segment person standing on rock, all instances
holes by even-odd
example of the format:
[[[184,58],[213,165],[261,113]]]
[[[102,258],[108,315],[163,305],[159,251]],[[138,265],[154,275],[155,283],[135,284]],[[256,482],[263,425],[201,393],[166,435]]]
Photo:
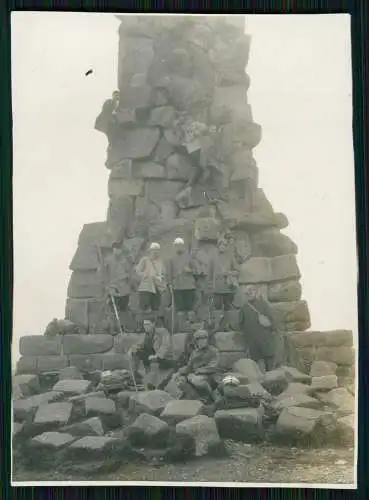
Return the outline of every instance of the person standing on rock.
[[[248,346],[250,357],[267,371],[273,370],[282,364],[283,360],[284,342],[284,336],[281,330],[281,326],[275,311],[271,305],[253,286],[248,286],[245,292],[246,301],[240,311],[240,329],[244,332]]]
[[[215,346],[209,345],[209,338],[207,330],[199,330],[194,333],[193,339],[194,343],[194,348],[186,366],[180,368],[176,376],[178,386],[186,393],[188,390],[187,384],[203,395],[208,399],[211,395],[215,384],[219,383],[219,351]]]
[[[143,325],[145,334],[143,342],[132,346],[128,353],[132,361],[132,367],[136,375],[140,377],[138,371],[141,360],[147,374],[150,370],[150,364],[153,362],[157,362],[159,366],[159,369],[167,369],[173,367],[173,351],[170,333],[166,328],[160,327],[156,327],[152,320],[144,320]]]
[[[166,289],[165,280],[165,267],[160,255],[160,244],[155,242],[149,246],[149,254],[141,259],[136,268],[136,272],[140,280],[138,291],[141,311],[142,310],[146,312],[156,311],[159,309],[161,302],[161,293]]]
[[[106,259],[107,286],[109,294],[115,302],[118,311],[127,312],[131,290],[130,279],[130,267],[126,257],[123,253],[121,246],[116,242],[113,246],[113,254]]]
[[[176,238],[173,243],[174,249],[174,255],[168,260],[167,273],[168,283],[172,290],[172,298],[174,298],[175,311],[192,311],[194,307],[196,296],[195,297],[196,283],[194,275],[196,270],[193,258],[188,250],[186,249],[184,241],[182,238]]]
[[[213,294],[216,300],[217,309],[227,310],[231,309],[238,284],[239,267],[237,264],[235,256],[233,253],[226,252],[227,245],[223,238],[218,243],[218,253],[213,257],[211,267],[211,281]]]

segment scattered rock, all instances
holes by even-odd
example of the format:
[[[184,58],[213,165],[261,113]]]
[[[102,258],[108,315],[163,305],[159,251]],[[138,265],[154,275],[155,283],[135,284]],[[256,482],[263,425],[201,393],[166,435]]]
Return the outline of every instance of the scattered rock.
[[[59,400],[63,398],[63,393],[59,392],[52,391],[32,396],[26,399],[21,399],[13,402],[13,411],[14,419],[19,422],[26,421],[32,421],[38,407],[44,404],[51,403]]]
[[[299,407],[315,409],[319,410],[323,409],[322,402],[309,396],[306,394],[297,394],[287,397],[285,397],[278,401],[275,406],[277,409],[282,410],[285,408],[294,407]]]
[[[337,421],[337,430],[341,443],[346,444],[353,444],[355,437],[355,416],[352,414],[344,417],[339,418]]]
[[[104,436],[86,436],[72,443],[68,450],[67,458],[71,460],[89,461],[93,461],[101,459],[110,459],[114,456],[120,455],[121,459],[130,449],[128,443],[122,439]]]
[[[72,416],[72,410],[73,406],[72,403],[66,402],[56,402],[42,405],[38,408],[34,419],[34,423],[37,428],[42,430],[46,432],[55,428],[69,424]]]
[[[64,447],[72,443],[76,438],[70,434],[50,431],[51,432],[45,432],[31,439],[29,443],[29,447],[36,451],[37,448],[37,453],[43,452],[47,450],[48,453],[54,453]]]
[[[236,362],[233,366],[233,370],[240,373],[246,377],[247,377],[249,382],[259,381],[262,379],[263,375],[258,366],[254,361],[248,358],[243,358]]]
[[[318,434],[318,427],[324,414],[323,412],[312,409],[297,407],[288,407],[283,410],[278,418],[275,430],[277,436],[286,438],[293,441],[302,439],[310,436],[314,433]]]
[[[324,375],[326,376],[312,377],[311,388],[314,391],[328,391],[337,387],[338,385],[338,380],[336,375]]]
[[[244,442],[252,442],[261,438],[263,434],[262,421],[264,410],[260,407],[258,408],[246,408],[226,410],[218,410],[214,416],[220,437],[226,439],[231,439]]]
[[[104,436],[104,429],[101,420],[97,417],[93,417],[80,422],[76,423],[72,425],[65,427],[62,430],[74,436],[78,436],[82,437],[87,436]]]
[[[299,371],[297,368],[289,366],[284,366],[280,368],[280,369],[284,371],[286,375],[288,381],[291,382],[306,384],[310,384],[311,382],[311,376],[308,375]]]
[[[288,388],[288,376],[284,369],[276,369],[278,370],[273,370],[266,373],[263,377],[261,381],[262,386],[269,392],[273,395],[278,395]]]
[[[353,414],[355,410],[355,398],[344,388],[336,388],[326,393],[316,393],[316,396],[323,402],[333,406],[338,409],[340,414],[344,416],[346,415]]]
[[[113,346],[113,336],[109,335],[102,335],[65,335],[63,338],[63,351],[65,355],[74,354],[92,354],[103,353],[109,351]]]
[[[313,377],[319,377],[332,375],[336,375],[337,367],[338,366],[334,363],[326,361],[314,361],[311,366],[310,371],[310,376]]]
[[[158,128],[152,127],[154,128],[147,128],[128,130],[125,135],[119,147],[119,156],[120,160],[127,159],[142,159],[150,156],[159,140],[160,133]]]
[[[165,407],[160,416],[160,418],[167,422],[169,425],[174,425],[182,421],[193,417],[201,413],[203,409],[203,403],[197,400],[172,400],[167,403]]]
[[[87,392],[91,389],[92,385],[90,381],[86,380],[80,380],[76,379],[68,380],[64,379],[56,383],[53,388],[53,391],[60,392],[68,396],[79,395],[83,394]]]
[[[133,392],[131,398],[130,396],[129,407],[130,411],[134,414],[139,414],[144,412],[149,414],[156,415],[160,414],[166,406],[168,402],[172,401],[172,397],[164,391],[160,390],[154,390],[152,391],[145,391],[134,393]]]
[[[194,453],[196,457],[199,457],[208,455],[217,454],[221,451],[225,454],[225,449],[220,439],[215,421],[215,420],[204,415],[198,415],[181,422],[176,425],[176,436],[185,436],[194,440]]]
[[[288,384],[288,386],[282,393],[278,395],[278,400],[283,400],[281,399],[292,397],[290,396],[304,395],[308,395],[312,392],[310,386],[299,382],[293,382]]]
[[[165,448],[166,443],[169,433],[169,427],[167,423],[152,415],[146,413],[142,413],[127,430],[130,442],[132,445],[137,447],[142,446],[147,446],[155,448]]]
[[[19,350],[21,355],[26,356],[33,356],[56,355],[61,355],[61,337],[49,338],[43,335],[36,335],[34,336],[29,336],[21,337],[19,343]]]
[[[103,415],[113,415],[116,411],[116,407],[115,402],[111,399],[106,398],[102,397],[90,397],[85,399],[85,412],[87,417],[97,416],[100,417]]]
[[[23,374],[14,376],[13,381],[14,385],[19,387],[19,389],[24,396],[30,396],[34,394],[38,394],[40,392],[40,388],[39,377],[33,374]]]
[[[78,368],[73,366],[69,366],[69,367],[64,368],[60,371],[59,376],[59,380],[80,380],[84,379]]]

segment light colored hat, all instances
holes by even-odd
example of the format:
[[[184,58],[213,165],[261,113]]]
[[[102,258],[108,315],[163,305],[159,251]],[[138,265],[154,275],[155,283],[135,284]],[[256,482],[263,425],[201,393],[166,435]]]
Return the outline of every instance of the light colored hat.
[[[223,385],[231,385],[236,386],[240,384],[240,382],[238,378],[232,375],[227,375],[222,381]]]
[[[184,240],[181,238],[177,238],[174,240],[174,244],[184,244]]]
[[[149,248],[151,250],[159,250],[160,248],[160,244],[155,242],[151,243],[151,244]]]

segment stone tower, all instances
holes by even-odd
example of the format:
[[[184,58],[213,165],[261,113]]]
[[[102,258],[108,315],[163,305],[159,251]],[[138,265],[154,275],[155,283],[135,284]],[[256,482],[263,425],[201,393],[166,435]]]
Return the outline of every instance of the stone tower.
[[[71,272],[66,309],[66,318],[85,326],[90,334],[100,320],[104,301],[104,281],[98,265],[110,252],[114,242],[120,243],[130,256],[132,269],[152,241],[160,242],[164,258],[171,253],[173,238],[182,237],[194,255],[206,257],[215,251],[220,239],[227,241],[227,253],[236,257],[239,267],[239,285],[233,309],[226,312],[232,328],[237,328],[237,313],[248,285],[257,287],[274,306],[286,331],[303,331],[311,327],[307,303],[301,299],[300,273],[296,260],[297,246],[282,231],[289,223],[284,214],[276,213],[258,183],[258,168],[252,153],[261,141],[261,126],[254,122],[247,94],[251,79],[246,72],[251,40],[244,30],[244,16],[120,16],[118,72],[119,106],[112,121],[113,99],[107,99],[94,127],[107,135],[109,143],[106,164],[110,172],[107,189],[109,199],[106,221],[85,224],[79,236],[78,247],[70,265]],[[203,303],[195,310],[197,321],[205,320],[207,312]],[[133,292],[130,304],[130,317],[137,315],[137,300]],[[164,297],[164,309],[170,319],[170,298]],[[184,318],[177,330],[184,331],[190,327]],[[134,323],[126,320],[126,329]]]

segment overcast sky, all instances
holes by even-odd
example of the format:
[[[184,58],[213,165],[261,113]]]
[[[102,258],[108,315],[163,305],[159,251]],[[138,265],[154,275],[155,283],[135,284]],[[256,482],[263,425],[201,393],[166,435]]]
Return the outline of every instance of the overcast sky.
[[[118,20],[111,14],[50,13],[12,12],[12,74],[14,162],[14,354],[18,358],[18,340],[21,335],[41,334],[50,319],[64,316],[66,293],[70,273],[68,267],[76,248],[79,233],[84,223],[105,220],[108,202],[107,193],[108,171],[105,166],[107,139],[92,127],[104,100],[110,96],[117,80]],[[352,127],[350,19],[347,15],[251,15],[246,17],[246,31],[253,36],[248,71],[251,77],[249,99],[255,120],[263,126],[263,140],[254,152],[260,169],[260,183],[275,210],[286,214],[291,224],[285,231],[299,246],[298,262],[302,273],[303,296],[309,302],[313,329],[357,328],[356,284],[357,280]],[[84,72],[93,68],[93,74],[86,77]]]

